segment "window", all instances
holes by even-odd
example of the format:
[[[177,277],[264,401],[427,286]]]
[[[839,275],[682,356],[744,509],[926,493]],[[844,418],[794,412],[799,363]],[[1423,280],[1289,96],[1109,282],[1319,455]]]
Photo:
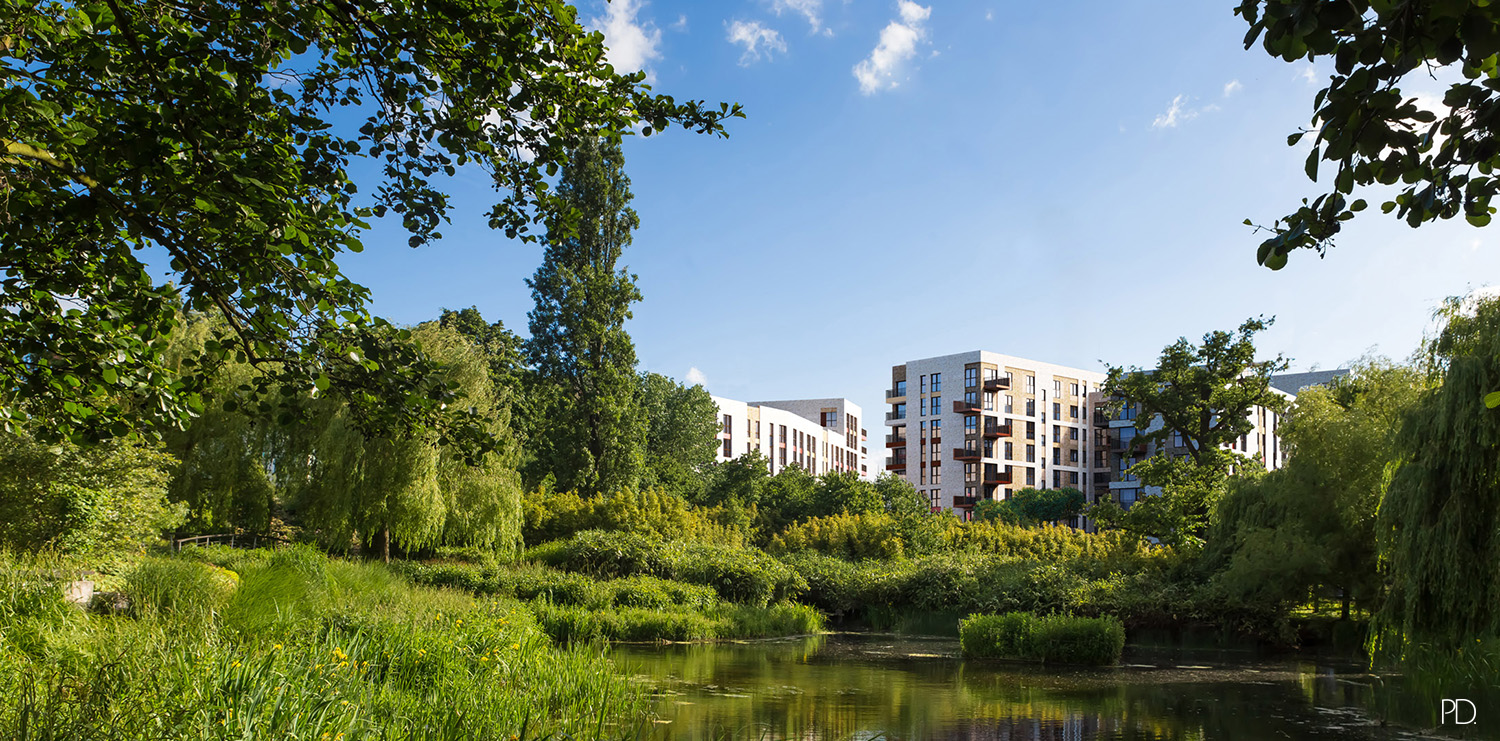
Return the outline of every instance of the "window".
[[[978,406],[980,402],[980,396],[978,391],[967,391],[964,395],[964,400],[966,404],[970,404],[976,406]]]
[[[1061,439],[1060,426],[1055,424],[1052,427],[1052,436],[1055,441]]]
[[[941,437],[941,419],[934,419],[930,421],[930,426],[933,444],[939,442]]]
[[[1070,419],[1079,419],[1079,405],[1070,405]]]
[[[1054,382],[1054,396],[1060,396],[1062,393],[1062,381],[1055,379]]]
[[[1061,417],[1061,404],[1055,401],[1052,405],[1052,415],[1055,420]]]
[[[1079,383],[1071,383],[1071,394],[1074,396],[1078,396],[1080,391]]]
[[[930,397],[930,410],[929,415],[934,416],[941,414],[940,408],[941,406],[941,396],[935,396]]]
[[[1014,414],[1014,400],[1012,395],[1008,394],[1004,396],[1004,412],[1008,414]]]
[[[934,485],[941,485],[941,468],[937,466],[931,467],[930,483]]]
[[[728,414],[722,415],[721,431],[726,436],[731,434],[732,426],[732,417]]]
[[[941,373],[933,373],[931,376],[931,392],[936,393],[941,391]]]
[[[1029,420],[1026,424],[1026,437],[1028,440],[1035,439],[1036,435],[1036,423]]]
[[[927,422],[922,420],[919,424],[919,440],[925,443],[927,436]]]
[[[723,440],[723,457],[728,458],[732,458],[732,444],[731,440],[727,438]]]
[[[1057,488],[1061,486],[1061,471],[1053,470],[1053,487]]]
[[[907,415],[906,416],[907,406],[903,401],[902,403],[897,403],[892,405],[893,409],[891,413],[891,419],[905,419]]]
[[[983,447],[983,456],[986,458],[994,458],[994,443],[990,440],[985,440]]]
[[[926,476],[927,470],[925,466],[919,466],[919,484],[926,484]]]
[[[985,411],[995,411],[995,403],[996,395],[992,392],[986,392],[983,397],[984,399],[983,407]]]
[[[1185,447],[1182,434],[1178,431],[1173,431],[1171,439],[1171,445],[1178,448]]]
[[[1079,451],[1076,449],[1069,449],[1069,459],[1070,463],[1074,464],[1078,463],[1079,459]]]
[[[978,464],[972,463],[964,463],[964,477],[966,481],[975,479],[978,471]]]
[[[919,392],[923,394],[927,393],[928,390],[927,385],[927,375],[923,375],[919,377]]]
[[[941,463],[941,450],[940,446],[934,445],[930,449],[930,459],[933,464],[936,465]]]
[[[1026,484],[1029,486],[1035,486],[1035,475],[1036,471],[1032,468],[1026,468]]]
[[[984,370],[984,377],[986,381],[997,380],[998,378],[998,369],[991,367],[986,367]]]
[[[1061,465],[1061,448],[1052,448],[1052,463],[1055,465]]]
[[[838,422],[838,411],[826,412],[827,411],[821,413],[821,423],[823,427],[835,427]]]
[[[1034,375],[1027,375],[1025,379],[1025,390],[1027,394],[1035,394],[1035,379]]]
[[[1079,484],[1079,472],[1073,471],[1068,474],[1070,484],[1075,485]]]
[[[1035,462],[1035,457],[1036,447],[1033,443],[1026,446],[1026,462]]]
[[[964,369],[964,384],[966,388],[978,387],[978,368],[970,367]]]
[[[1013,458],[1013,443],[1007,441],[1004,445],[1004,455],[1005,459],[1009,460]]]
[[[1026,399],[1026,410],[1025,412],[1026,416],[1036,416],[1035,399]]]
[[[978,434],[978,425],[979,415],[964,415],[964,426],[966,435]]]

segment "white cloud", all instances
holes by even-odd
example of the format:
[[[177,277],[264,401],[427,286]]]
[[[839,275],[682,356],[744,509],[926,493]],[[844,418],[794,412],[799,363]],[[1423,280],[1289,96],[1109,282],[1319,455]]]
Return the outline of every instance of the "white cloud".
[[[763,59],[769,59],[774,51],[786,52],[786,45],[779,33],[756,22],[735,21],[728,25],[727,41],[745,46],[739,61],[740,66],[747,66]]]
[[[1156,129],[1175,128],[1180,124],[1194,119],[1203,114],[1217,112],[1221,108],[1216,104],[1211,104],[1198,108],[1189,107],[1190,98],[1184,94],[1179,94],[1173,98],[1166,112],[1158,115],[1151,124],[1151,128]]]
[[[987,10],[985,14],[985,21],[992,21],[994,17],[993,10]]]
[[[684,32],[688,30],[688,20],[686,14],[679,14],[679,18],[668,27],[676,31],[682,31]]]
[[[644,3],[640,0],[611,0],[604,18],[589,18],[588,28],[602,31],[605,37],[607,61],[620,73],[646,71],[649,77],[648,63],[662,56],[658,49],[662,32],[648,21],[638,21],[637,16]]]
[[[1185,95],[1176,95],[1166,112],[1157,116],[1152,123],[1152,128],[1175,128],[1181,122],[1196,117],[1196,112],[1184,108]]]
[[[707,380],[706,376],[701,370],[696,367],[690,367],[686,375],[686,380],[689,385],[707,385]]]
[[[1243,85],[1236,79],[1226,83],[1223,89],[1223,97],[1229,97],[1243,88]]]
[[[1317,84],[1317,75],[1315,66],[1309,62],[1298,74],[1298,76],[1305,80],[1309,84]]]
[[[789,10],[803,15],[809,24],[812,32],[817,32],[822,29],[820,13],[823,0],[773,0],[772,9],[779,17],[784,11]],[[831,31],[826,32],[831,36]]]
[[[923,40],[926,34],[923,24],[930,16],[931,8],[921,6],[910,0],[899,0],[899,20],[894,20],[881,31],[879,41],[868,58],[855,65],[853,73],[859,83],[861,92],[866,95],[897,86],[896,76],[905,62],[915,56],[918,42]]]

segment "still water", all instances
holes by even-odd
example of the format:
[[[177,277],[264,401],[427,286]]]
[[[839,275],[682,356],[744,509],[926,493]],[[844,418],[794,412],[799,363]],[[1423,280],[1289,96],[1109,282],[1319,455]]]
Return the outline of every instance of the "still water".
[[[1439,727],[1435,702],[1399,691],[1399,678],[1375,678],[1352,660],[1257,656],[1253,651],[1128,647],[1120,668],[1092,669],[960,660],[957,640],[876,634],[839,634],[774,641],[668,646],[615,646],[614,662],[654,691],[660,700],[651,738],[690,741],[701,739],[976,739],[1203,739],[1207,740],[1330,739],[1500,738],[1500,708],[1488,709],[1497,716],[1486,723],[1484,706],[1475,725]]]

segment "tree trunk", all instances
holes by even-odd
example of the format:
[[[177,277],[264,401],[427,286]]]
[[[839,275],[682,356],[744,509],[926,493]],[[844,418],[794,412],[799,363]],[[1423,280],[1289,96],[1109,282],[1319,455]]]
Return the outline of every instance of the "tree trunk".
[[[1341,620],[1348,621],[1350,614],[1350,595],[1348,589],[1341,589]]]
[[[380,554],[383,562],[390,563],[390,530],[389,525],[384,525],[379,533],[377,537],[377,550]]]

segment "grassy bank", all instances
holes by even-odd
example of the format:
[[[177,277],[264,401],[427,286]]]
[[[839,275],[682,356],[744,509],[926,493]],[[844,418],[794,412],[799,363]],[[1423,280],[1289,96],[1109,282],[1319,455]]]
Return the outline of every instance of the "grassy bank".
[[[595,649],[556,647],[523,604],[509,598],[479,598],[457,591],[415,586],[384,566],[329,560],[310,550],[294,549],[273,554],[238,552],[220,560],[235,570],[181,558],[147,558],[124,581],[132,609],[125,615],[87,614],[63,602],[59,574],[69,573],[69,565],[37,557],[0,556],[0,697],[0,737],[20,739],[315,739],[630,738],[646,719],[647,702]]]
[[[964,656],[979,658],[999,658],[1031,661],[1095,665],[1112,665],[1119,661],[1125,641],[1124,627],[1119,620],[1111,617],[1085,618],[1062,615],[1041,616],[1023,612],[1013,612],[1000,615],[972,615],[960,623],[960,644]]]

